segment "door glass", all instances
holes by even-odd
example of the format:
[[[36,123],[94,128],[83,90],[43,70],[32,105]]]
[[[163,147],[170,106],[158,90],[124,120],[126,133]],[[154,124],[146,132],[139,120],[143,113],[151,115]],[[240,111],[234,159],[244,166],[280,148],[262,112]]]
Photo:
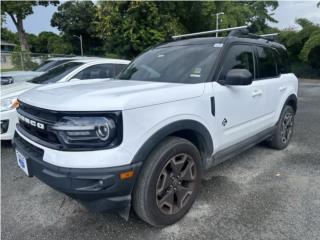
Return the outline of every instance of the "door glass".
[[[272,50],[268,48],[262,47],[257,47],[258,58],[259,64],[259,78],[270,78],[275,77],[277,76],[277,72],[276,63]]]
[[[254,59],[252,50],[249,46],[241,45],[235,45],[230,48],[230,49],[227,55],[220,78],[222,80],[224,80],[227,72],[232,69],[247,69],[254,77]]]
[[[97,65],[91,66],[81,71],[72,78],[74,78],[82,80],[89,79],[97,79],[110,78],[114,77],[115,73],[114,68],[114,64],[101,64]]]

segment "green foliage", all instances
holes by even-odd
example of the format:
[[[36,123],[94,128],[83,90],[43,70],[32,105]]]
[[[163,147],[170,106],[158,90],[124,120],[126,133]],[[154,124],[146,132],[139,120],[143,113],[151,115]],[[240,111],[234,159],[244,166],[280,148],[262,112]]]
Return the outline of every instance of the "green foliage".
[[[320,29],[317,31],[313,32],[313,33],[310,37],[305,43],[300,53],[300,59],[304,61],[304,62],[308,62],[313,68],[319,68],[320,70]]]
[[[320,69],[319,55],[320,57],[320,26],[313,23],[306,19],[297,19],[296,22],[303,28],[299,31],[287,30],[280,32],[280,39],[283,44],[287,47],[291,61],[297,62],[298,61],[302,61],[308,63],[311,67]]]
[[[262,31],[268,28],[267,21],[276,22],[276,20],[268,13],[268,9],[274,10],[278,5],[278,1],[262,1],[256,2],[252,1],[244,2],[233,2],[227,1],[219,2],[209,1],[205,2],[195,1],[151,2],[135,1],[111,2],[99,1],[98,5],[96,23],[96,28],[99,35],[106,42],[105,47],[108,52],[131,58],[142,52],[146,48],[170,38],[173,34],[180,34],[207,30],[216,28],[216,17],[213,13],[222,12],[226,13],[221,17],[220,28],[231,27],[247,24],[255,31]]]
[[[53,36],[49,38],[48,39],[47,48],[49,53],[56,54],[71,54],[73,50],[72,47],[72,45],[64,40],[62,37],[58,36]]]
[[[63,34],[64,39],[69,42],[72,46],[75,53],[80,54],[80,44],[79,40],[76,36],[82,35],[84,52],[87,53],[95,54],[99,53],[99,48],[102,44],[101,40],[97,36],[96,29],[93,23],[95,18],[96,12],[96,6],[90,1],[68,1],[58,6],[58,11],[53,14],[51,21],[51,25],[58,28]]]
[[[156,2],[100,2],[98,9],[98,16],[96,24],[100,31],[100,37],[106,41],[106,47],[108,52],[131,58],[135,56],[150,46],[163,41],[175,32],[177,28],[177,20],[168,14],[162,14],[160,13]]]
[[[17,34],[12,32],[6,28],[1,28],[1,39],[2,39],[10,43],[19,44],[19,40]]]
[[[38,64],[32,61],[30,52],[25,51],[21,51],[21,47],[17,46],[12,54],[12,62],[16,69],[25,70],[31,70],[35,68]]]
[[[50,4],[56,5],[59,4],[59,1],[2,1],[1,4],[1,15],[4,16],[7,14],[9,15],[17,29],[20,45],[22,50],[29,50],[29,46],[26,38],[26,34],[24,30],[23,24],[23,20],[29,15],[33,13],[33,7],[39,5],[43,6],[47,6]]]

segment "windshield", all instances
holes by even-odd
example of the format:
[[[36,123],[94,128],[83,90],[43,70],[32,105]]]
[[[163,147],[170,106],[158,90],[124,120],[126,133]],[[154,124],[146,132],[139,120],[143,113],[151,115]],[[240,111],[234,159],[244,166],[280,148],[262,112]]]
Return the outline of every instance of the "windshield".
[[[33,71],[40,72],[45,72],[52,68],[57,66],[63,63],[70,61],[71,60],[64,59],[66,60],[48,60],[44,62],[34,69]]]
[[[189,45],[186,46],[159,47],[148,51],[140,56],[135,60],[123,71],[119,74],[119,79],[128,80],[148,81],[159,82],[186,83],[196,83],[205,82],[209,75],[220,48],[216,48],[211,45]]]
[[[85,63],[79,62],[69,62],[56,67],[39,76],[36,77],[29,81],[29,82],[39,84],[45,84],[58,82],[60,80],[71,72],[78,67],[84,64]]]

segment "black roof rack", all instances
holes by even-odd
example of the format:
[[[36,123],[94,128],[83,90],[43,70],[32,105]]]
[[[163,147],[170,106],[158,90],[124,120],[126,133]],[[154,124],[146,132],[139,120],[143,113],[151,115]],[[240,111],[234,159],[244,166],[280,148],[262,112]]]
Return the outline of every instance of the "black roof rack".
[[[238,27],[229,28],[223,29],[213,30],[201,32],[187,34],[181,35],[172,36],[173,41],[174,40],[190,38],[198,36],[206,35],[210,35],[214,33],[223,32],[230,32],[227,37],[237,37],[244,38],[259,39],[263,39],[269,41],[274,41],[276,35],[277,37],[278,33],[267,34],[261,35],[254,34],[249,32],[248,27],[249,26],[240,26]]]
[[[238,30],[234,30],[229,33],[228,36],[229,37],[233,36],[236,37],[250,38],[255,39],[263,39],[269,41],[274,41],[276,35],[277,37],[278,33],[265,34],[261,35],[254,34],[249,32],[248,29],[242,29]]]

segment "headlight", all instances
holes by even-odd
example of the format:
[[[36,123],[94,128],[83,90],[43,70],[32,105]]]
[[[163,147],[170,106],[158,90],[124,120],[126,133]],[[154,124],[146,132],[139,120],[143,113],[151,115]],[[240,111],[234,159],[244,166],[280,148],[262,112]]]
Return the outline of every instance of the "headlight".
[[[5,85],[12,84],[14,81],[15,80],[11,77],[7,76],[2,76],[1,79],[1,85]]]
[[[17,108],[19,105],[17,98],[18,97],[9,97],[11,98],[6,98],[1,100],[1,112],[11,110]]]
[[[117,134],[116,121],[110,117],[63,117],[59,122],[52,126],[52,130],[56,131],[58,136],[64,143],[68,145],[81,147],[82,146],[88,147],[89,146],[95,146],[99,147],[108,145],[112,142]]]

